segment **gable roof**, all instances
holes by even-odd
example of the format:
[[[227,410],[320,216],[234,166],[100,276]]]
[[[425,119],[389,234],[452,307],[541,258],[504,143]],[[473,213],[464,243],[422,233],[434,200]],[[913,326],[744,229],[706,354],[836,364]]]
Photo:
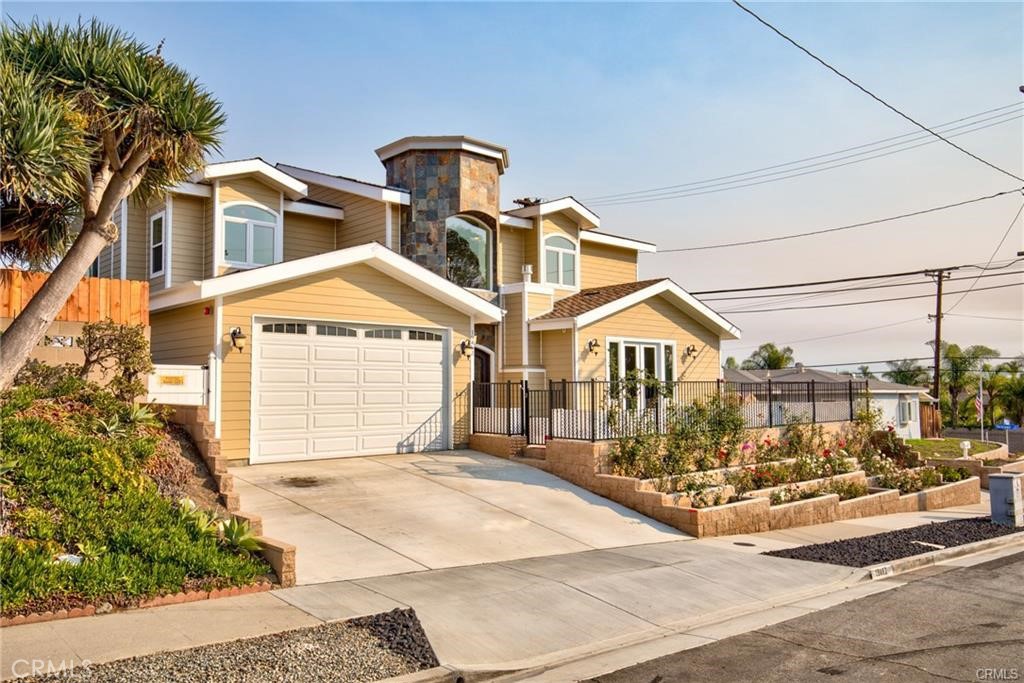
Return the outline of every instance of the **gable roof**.
[[[258,175],[263,182],[283,192],[288,199],[295,200],[305,197],[308,193],[308,186],[299,179],[271,165],[259,157],[247,159],[214,163],[208,164],[191,175],[191,182],[209,181],[227,177],[247,175]]]
[[[571,196],[567,196],[557,199],[543,201],[516,209],[501,212],[512,217],[525,218],[563,212],[568,214],[579,223],[583,229],[591,229],[600,227],[600,219],[598,215]]]
[[[709,329],[716,332],[721,339],[740,339],[740,330],[720,315],[684,290],[670,279],[663,278],[624,283],[602,287],[584,289],[577,293],[556,301],[550,312],[532,319],[529,324],[530,330],[558,329],[586,326],[656,296],[661,296]]]
[[[794,366],[785,368],[768,370],[762,369],[743,370],[723,368],[723,377],[729,381],[744,382],[765,382],[769,379],[780,382],[808,382],[812,381],[824,383],[846,383],[852,380],[856,382],[864,382],[865,378],[801,366]],[[876,378],[866,378],[869,391],[877,393],[916,393],[927,394],[928,389],[920,387],[896,383]]]
[[[365,264],[454,308],[474,317],[480,322],[500,322],[502,309],[376,242],[357,246],[275,264],[227,274],[218,277],[179,284],[150,296],[150,310],[159,310],[173,308],[204,300],[230,295],[357,264]]]
[[[408,205],[410,204],[410,196],[408,191],[403,189],[350,178],[345,176],[335,175],[282,163],[277,163],[277,168],[302,181],[361,196],[379,201]]]

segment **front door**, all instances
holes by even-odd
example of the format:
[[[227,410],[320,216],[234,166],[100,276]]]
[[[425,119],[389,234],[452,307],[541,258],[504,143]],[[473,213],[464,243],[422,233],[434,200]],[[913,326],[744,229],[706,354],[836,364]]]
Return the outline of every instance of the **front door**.
[[[634,379],[638,382],[636,391],[630,391],[627,397],[627,407],[633,410],[639,409],[643,410],[648,402],[655,396],[655,389],[650,386],[645,386],[641,381],[658,379],[657,359],[658,355],[658,346],[653,344],[626,342],[623,349],[624,353],[624,360],[622,368],[622,377],[628,379]]]

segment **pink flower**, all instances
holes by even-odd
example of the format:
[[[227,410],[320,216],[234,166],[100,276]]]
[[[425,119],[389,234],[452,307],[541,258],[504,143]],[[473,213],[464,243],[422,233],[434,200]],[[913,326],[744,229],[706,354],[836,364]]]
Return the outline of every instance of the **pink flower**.
[[[745,452],[751,450],[754,446],[748,441],[744,443],[741,449],[741,450]]]

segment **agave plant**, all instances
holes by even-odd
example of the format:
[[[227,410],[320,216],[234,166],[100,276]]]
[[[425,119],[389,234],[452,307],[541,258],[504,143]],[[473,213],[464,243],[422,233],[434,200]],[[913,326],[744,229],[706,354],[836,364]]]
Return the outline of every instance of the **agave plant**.
[[[130,424],[146,427],[157,427],[161,426],[161,421],[157,415],[149,405],[135,404],[130,407],[126,417],[125,421]]]
[[[218,532],[219,527],[217,518],[212,514],[201,508],[190,498],[185,497],[178,500],[178,507],[182,517],[188,521],[200,536],[211,537],[216,537]]]
[[[260,546],[258,541],[251,531],[248,522],[236,518],[232,518],[221,522],[220,527],[220,533],[222,541],[229,547],[238,550],[249,552],[254,552],[259,550]]]
[[[120,419],[115,416],[107,420],[100,420],[98,424],[98,430],[101,434],[112,437],[124,436],[127,432],[127,426],[120,421]]]

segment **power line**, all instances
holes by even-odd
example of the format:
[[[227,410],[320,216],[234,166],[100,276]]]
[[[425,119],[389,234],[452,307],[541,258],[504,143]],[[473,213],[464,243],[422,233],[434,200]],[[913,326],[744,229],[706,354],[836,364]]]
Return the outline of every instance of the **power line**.
[[[582,200],[586,202],[600,202],[604,200],[640,195],[708,184],[729,180],[817,160],[871,147],[906,138],[925,139],[927,134],[922,135],[918,130],[826,153],[819,154],[787,162],[775,164],[745,171],[701,180],[653,188],[588,197]],[[1005,110],[1020,108],[1021,102],[1009,104],[980,112],[937,125],[936,128],[942,128],[997,112],[996,116],[983,119],[949,129],[955,130],[998,118],[1007,114]],[[837,160],[832,160],[819,163],[830,163]],[[870,150],[862,154],[868,154],[875,150]]]
[[[700,251],[723,248],[754,245],[795,239],[849,230],[918,216],[967,205],[989,200],[1022,191],[1018,188],[962,201],[884,218],[872,220],[851,224],[774,237],[684,248],[660,249],[655,253],[661,254],[670,253]]]
[[[826,68],[844,80],[893,112],[973,159],[1001,173],[1024,183],[1024,179],[982,158],[953,142],[939,133],[926,126],[881,98],[813,53],[741,3],[737,0],[733,0],[733,3],[760,23]]]
[[[920,269],[912,271],[863,276],[857,276],[827,280],[813,281],[798,283],[783,284],[700,291],[690,292],[690,294],[699,295],[780,289],[792,288],[859,281],[891,278],[914,275],[924,275],[937,269]],[[1024,260],[1024,258],[1010,259],[1001,266],[993,267],[980,266],[976,264],[970,264],[942,268],[942,270],[954,270],[968,268],[979,268],[985,270],[992,270],[1004,268]]]
[[[902,361],[926,361],[933,360],[929,357],[915,357],[911,358],[899,358],[879,360],[830,363],[812,364],[800,363],[803,368],[822,368],[842,366],[861,365],[879,365],[885,363],[896,363]],[[996,356],[983,359],[986,360],[1017,360],[1019,357],[1005,356]],[[780,382],[785,382],[787,377],[793,376],[789,375],[777,380]],[[931,369],[930,366],[923,369]]]
[[[948,316],[976,319],[1004,321],[1024,322],[1024,318],[1001,317],[997,316],[988,316],[965,314],[946,313],[943,315]]]
[[[633,198],[627,197],[622,198],[587,202],[592,207],[602,207],[635,204],[692,197],[757,186],[784,180],[801,177],[889,156],[935,143],[935,139],[928,139],[923,142],[875,154],[871,153],[906,143],[899,143],[872,150],[792,169],[747,177],[735,180],[709,184],[689,190],[655,193]],[[948,137],[952,138],[983,130],[1019,119],[1023,116],[1018,114],[1001,120],[969,129]],[[842,159],[849,159],[853,157],[861,157],[839,163]],[[764,180],[754,180],[758,178],[768,178]]]
[[[822,294],[841,293],[888,288],[929,285],[933,283],[926,281],[919,282],[905,282],[823,290],[816,290],[808,292],[773,294],[761,294],[731,297],[723,297],[702,299],[702,302],[744,300],[758,298],[772,298],[793,296],[797,294]],[[1000,273],[979,274],[976,278],[971,276],[956,278],[950,278],[946,281],[957,281],[972,280],[976,281],[982,278],[997,277],[1024,274],[1023,270]]]
[[[743,313],[761,313],[794,310],[804,310],[825,308],[842,307],[899,301],[927,298],[933,298],[932,294],[910,296],[879,299],[864,301],[801,306],[783,307],[764,309],[734,310],[728,312],[732,314]],[[1024,282],[978,288],[972,290],[976,292],[1024,286]],[[959,290],[955,292],[948,292],[948,294],[959,294],[972,291],[970,290]]]
[[[996,246],[984,268],[987,269],[991,264],[999,250],[1009,235],[1024,210],[1024,202],[1020,207]],[[971,285],[963,294],[945,313],[954,310],[974,288],[978,281],[983,275],[979,274]]]
[[[918,322],[926,320],[920,316],[913,318],[886,324],[852,330],[841,333],[827,335],[810,338],[777,342],[775,343],[784,345],[815,341],[840,337],[845,337],[870,331],[889,328],[914,322]],[[733,347],[729,350],[736,350],[755,349],[759,347],[759,343],[747,346]]]

